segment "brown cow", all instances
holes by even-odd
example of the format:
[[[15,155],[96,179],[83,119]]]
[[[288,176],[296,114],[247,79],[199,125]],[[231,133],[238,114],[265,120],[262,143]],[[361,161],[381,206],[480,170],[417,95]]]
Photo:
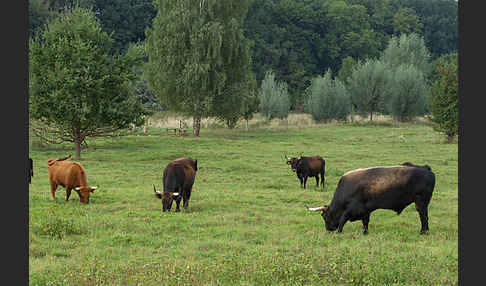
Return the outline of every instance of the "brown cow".
[[[51,188],[51,200],[55,200],[55,192],[59,184],[60,185],[66,188],[66,202],[69,198],[73,189],[78,193],[81,203],[89,203],[90,194],[98,187],[90,187],[87,183],[86,178],[86,174],[83,167],[79,163],[75,162],[67,161],[71,156],[70,154],[66,157],[57,159],[51,158],[47,160],[50,186]]]
[[[187,209],[192,190],[192,187],[194,183],[197,170],[197,160],[182,157],[174,160],[167,165],[163,174],[163,186],[164,188],[163,193],[158,192],[154,186],[155,196],[162,200],[162,211],[164,212],[171,209],[172,204],[174,199],[176,202],[176,212],[180,212],[180,205],[181,197],[183,200],[183,205],[184,209]]]

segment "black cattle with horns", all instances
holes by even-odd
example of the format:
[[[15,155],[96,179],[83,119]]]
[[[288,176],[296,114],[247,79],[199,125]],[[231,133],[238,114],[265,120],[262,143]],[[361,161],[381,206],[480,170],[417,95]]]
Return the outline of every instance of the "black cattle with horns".
[[[180,212],[180,202],[183,198],[183,205],[184,209],[187,209],[192,190],[192,187],[194,183],[197,170],[197,160],[183,157],[174,160],[169,163],[164,170],[163,177],[163,191],[162,193],[156,190],[155,185],[153,186],[156,197],[162,200],[162,212],[170,211],[174,200],[176,201],[176,212]]]
[[[425,234],[429,230],[428,223],[428,207],[435,185],[435,175],[428,165],[421,166],[406,162],[401,165],[395,166],[366,168],[349,171],[342,176],[329,206],[325,205],[321,207],[311,208],[307,207],[308,210],[315,211],[320,211],[325,223],[325,227],[329,231],[337,230],[341,233],[345,222],[351,221],[361,220],[364,228],[364,234],[368,234],[368,225],[371,212],[377,209],[389,209],[394,211],[399,215],[410,203],[415,203],[416,210],[418,211],[421,223],[421,234]]]
[[[320,156],[313,156],[309,157],[301,156],[297,158],[292,156],[292,158],[285,156],[287,160],[287,164],[291,166],[292,171],[295,172],[300,181],[301,185],[305,190],[306,188],[307,177],[315,177],[316,181],[316,187],[319,187],[319,174],[321,177],[321,184],[324,190],[324,186],[325,178],[324,179],[325,171],[325,160]]]

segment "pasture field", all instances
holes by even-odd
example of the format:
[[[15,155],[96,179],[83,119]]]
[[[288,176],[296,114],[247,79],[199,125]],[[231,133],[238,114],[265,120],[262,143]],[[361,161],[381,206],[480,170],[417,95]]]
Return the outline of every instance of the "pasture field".
[[[55,201],[50,201],[46,159],[63,157],[74,152],[71,144],[40,148],[31,145],[29,156],[34,159],[34,175],[29,191],[29,285],[458,285],[458,144],[444,144],[442,136],[426,124],[332,124],[254,128],[247,132],[242,129],[202,128],[200,138],[166,136],[165,130],[148,127],[149,136],[128,136],[116,139],[102,138],[89,140],[89,149],[83,149],[81,162],[87,173],[88,184],[100,186],[91,197],[89,205],[80,205],[78,194],[74,192],[66,203],[64,187],[58,187]],[[429,234],[420,236],[420,220],[413,203],[398,216],[391,210],[377,210],[371,214],[368,236],[363,236],[361,221],[347,222],[341,234],[326,231],[320,213],[307,211],[304,205],[317,206],[330,203],[340,176],[349,170],[365,167],[400,164],[406,161],[430,165],[436,176],[436,185],[429,209]],[[188,210],[161,213],[161,200],[154,198],[152,183],[162,192],[162,171],[169,161],[182,155],[198,159],[198,170]],[[315,187],[315,178],[309,178],[307,190],[302,189],[296,176],[285,163],[284,153],[288,155],[320,155],[326,159],[325,191]]]

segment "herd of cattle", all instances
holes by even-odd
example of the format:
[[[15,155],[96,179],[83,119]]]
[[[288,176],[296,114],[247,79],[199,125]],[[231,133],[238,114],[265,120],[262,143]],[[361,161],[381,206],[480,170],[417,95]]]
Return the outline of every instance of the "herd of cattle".
[[[342,232],[343,225],[348,221],[362,220],[364,234],[368,234],[368,225],[371,212],[377,209],[390,209],[400,214],[405,208],[413,202],[419,214],[421,225],[421,234],[428,232],[428,207],[435,185],[435,176],[429,165],[420,166],[407,162],[397,166],[391,166],[364,168],[353,170],[344,174],[340,179],[330,205],[311,208],[306,206],[309,211],[320,211],[327,230]],[[174,200],[176,204],[176,212],[180,212],[180,201],[183,200],[183,207],[187,210],[197,170],[197,160],[190,158],[177,158],[169,163],[165,168],[163,174],[163,192],[157,191],[154,185],[155,196],[162,200],[162,212],[170,211]],[[97,187],[88,185],[84,168],[77,162],[69,161],[71,154],[66,157],[57,159],[51,158],[47,160],[49,178],[51,193],[51,199],[55,200],[55,191],[59,185],[66,188],[66,202],[69,198],[73,189],[78,193],[81,203],[89,203],[89,197]],[[319,188],[319,174],[322,187],[324,188],[325,160],[320,156],[305,157],[301,156],[292,158],[285,156],[286,162],[296,174],[301,184],[305,190],[308,177],[315,177],[317,186]],[[29,184],[33,175],[33,162],[29,157]]]

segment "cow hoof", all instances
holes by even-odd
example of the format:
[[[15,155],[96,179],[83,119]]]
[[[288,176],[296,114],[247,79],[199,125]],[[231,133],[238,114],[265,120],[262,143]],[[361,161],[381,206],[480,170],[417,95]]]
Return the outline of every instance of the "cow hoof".
[[[363,234],[364,235],[368,235],[368,231],[364,231]]]
[[[421,235],[425,235],[428,234],[428,230],[421,230],[420,233]]]

